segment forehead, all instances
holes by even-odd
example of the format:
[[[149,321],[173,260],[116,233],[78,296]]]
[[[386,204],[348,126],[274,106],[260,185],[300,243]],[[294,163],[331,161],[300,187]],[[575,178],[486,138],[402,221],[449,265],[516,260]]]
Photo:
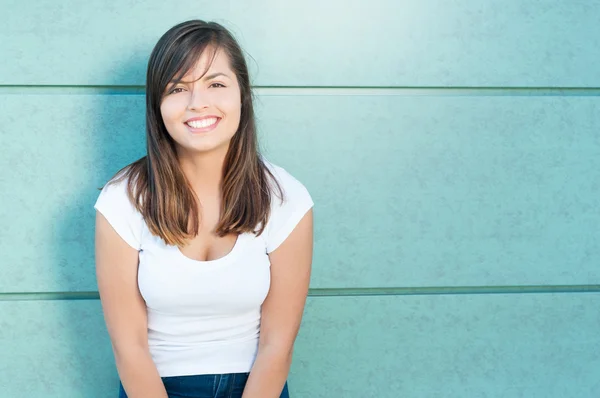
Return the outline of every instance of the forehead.
[[[229,57],[221,48],[216,50],[211,47],[207,47],[200,56],[193,66],[183,75],[182,80],[189,81],[195,81],[201,78],[202,76],[216,72],[223,72],[230,76],[234,75],[232,70],[231,70]]]

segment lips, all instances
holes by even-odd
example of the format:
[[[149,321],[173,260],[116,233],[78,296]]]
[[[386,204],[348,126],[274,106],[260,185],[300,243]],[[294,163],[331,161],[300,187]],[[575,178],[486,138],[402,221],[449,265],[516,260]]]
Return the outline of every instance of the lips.
[[[214,130],[220,122],[221,118],[212,115],[210,116],[201,117],[193,118],[189,119],[184,123],[188,129],[192,133],[205,133]]]
[[[219,120],[219,118],[214,116],[208,116],[210,117],[198,118],[194,118],[190,119],[185,122],[188,126],[197,129],[202,129],[207,128],[216,124]]]

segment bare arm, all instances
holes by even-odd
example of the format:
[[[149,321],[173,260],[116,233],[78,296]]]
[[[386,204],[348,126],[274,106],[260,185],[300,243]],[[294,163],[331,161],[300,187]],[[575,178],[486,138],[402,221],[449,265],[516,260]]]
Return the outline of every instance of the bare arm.
[[[105,320],[111,341],[119,376],[129,398],[167,398],[167,393],[150,354],[147,341],[147,318],[145,302],[141,296],[137,283],[138,261],[138,251],[127,244],[117,233],[102,214],[97,211],[95,245],[97,281]]]
[[[271,265],[271,287],[262,307],[259,346],[258,353],[243,394],[243,398],[279,398],[290,369],[294,344],[300,325],[308,290],[310,277],[313,249],[313,213],[311,208],[288,237],[278,248],[269,254]]]

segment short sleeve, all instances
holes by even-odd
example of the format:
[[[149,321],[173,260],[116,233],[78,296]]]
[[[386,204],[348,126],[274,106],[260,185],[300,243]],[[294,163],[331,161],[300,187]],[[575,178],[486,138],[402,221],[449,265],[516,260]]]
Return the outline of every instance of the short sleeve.
[[[137,250],[141,250],[141,241],[143,222],[143,218],[130,201],[127,195],[127,180],[124,179],[115,183],[107,184],[102,190],[95,204],[94,208],[103,215],[122,239],[133,248]]]
[[[267,253],[270,253],[279,247],[291,233],[299,222],[304,216],[314,205],[312,198],[305,186],[281,167],[271,166],[271,170],[278,181],[284,193],[284,202],[278,196],[274,194],[271,205],[271,213],[265,229],[266,237],[266,247]]]

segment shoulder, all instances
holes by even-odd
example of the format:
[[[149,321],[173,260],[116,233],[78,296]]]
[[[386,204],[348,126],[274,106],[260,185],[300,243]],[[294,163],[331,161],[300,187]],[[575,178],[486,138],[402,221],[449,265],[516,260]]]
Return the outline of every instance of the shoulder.
[[[306,186],[284,168],[267,161],[263,158],[265,165],[273,175],[282,191],[283,198],[278,197],[278,192],[275,186],[271,190],[277,194],[272,195],[270,216],[266,226],[267,248],[267,254],[276,249],[289,235],[298,223],[304,216],[314,205],[313,200]]]
[[[130,199],[128,192],[128,187],[129,179],[120,174],[109,181],[102,189],[95,203],[94,208],[103,215],[119,235],[131,246],[139,250],[141,246],[142,233],[144,224],[143,218]]]
[[[129,178],[122,173],[115,176],[105,184],[98,196],[97,202],[119,206],[135,208],[129,197],[128,192]]]
[[[271,173],[282,190],[286,201],[288,196],[291,196],[290,200],[294,200],[297,196],[303,197],[310,196],[307,188],[302,182],[284,168],[269,161],[263,158],[263,162],[267,168]],[[279,202],[276,199],[275,202]]]

